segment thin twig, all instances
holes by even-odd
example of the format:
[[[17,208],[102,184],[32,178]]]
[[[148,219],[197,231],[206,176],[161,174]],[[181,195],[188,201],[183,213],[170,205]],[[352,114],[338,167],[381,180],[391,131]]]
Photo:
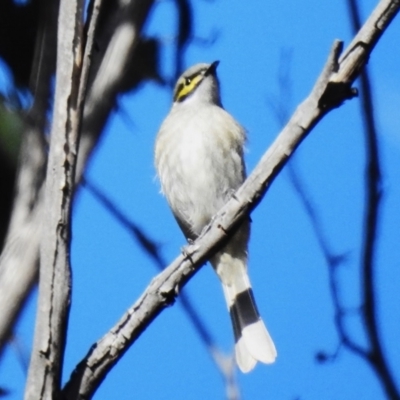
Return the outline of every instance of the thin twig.
[[[376,253],[382,194],[381,172],[377,129],[375,120],[372,91],[368,72],[365,67],[360,76],[361,84],[361,103],[366,141],[366,208],[363,233],[363,241],[361,259],[361,267],[363,283],[363,302],[362,315],[369,342],[368,361],[380,379],[388,398],[395,400],[400,399],[400,390],[383,352],[381,339],[378,328],[375,285]],[[356,0],[347,0],[353,32],[359,30],[361,24],[358,6]]]
[[[289,167],[289,176],[294,187],[310,221],[317,239],[318,243],[329,269],[329,286],[335,311],[334,321],[340,339],[340,343],[344,345],[352,351],[365,359],[368,359],[368,351],[355,342],[346,330],[344,317],[346,316],[346,311],[343,307],[340,300],[340,291],[338,279],[338,273],[339,267],[345,263],[347,259],[347,254],[335,254],[327,238],[321,221],[316,210],[316,208],[308,194],[303,181],[299,177],[298,173]]]

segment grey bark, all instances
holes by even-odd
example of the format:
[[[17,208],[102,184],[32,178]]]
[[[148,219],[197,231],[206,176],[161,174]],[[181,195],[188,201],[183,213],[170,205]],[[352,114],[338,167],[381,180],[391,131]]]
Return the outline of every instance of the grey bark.
[[[71,204],[74,185],[80,114],[77,108],[82,59],[83,1],[61,0],[60,5],[58,28],[56,80],[54,110],[47,170],[44,205],[46,210],[43,220],[40,251],[40,271],[38,308],[35,329],[34,342],[25,395],[25,399],[57,399],[59,395],[68,320],[71,287],[70,264],[70,218]]]

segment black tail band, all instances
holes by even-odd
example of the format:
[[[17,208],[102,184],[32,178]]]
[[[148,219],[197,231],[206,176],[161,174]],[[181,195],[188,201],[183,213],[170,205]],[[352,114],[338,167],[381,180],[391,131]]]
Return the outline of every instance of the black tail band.
[[[250,288],[242,292],[237,295],[230,309],[230,314],[233,326],[234,334],[236,343],[240,339],[242,331],[245,327],[252,324],[257,322],[260,318],[255,302],[252,289]]]

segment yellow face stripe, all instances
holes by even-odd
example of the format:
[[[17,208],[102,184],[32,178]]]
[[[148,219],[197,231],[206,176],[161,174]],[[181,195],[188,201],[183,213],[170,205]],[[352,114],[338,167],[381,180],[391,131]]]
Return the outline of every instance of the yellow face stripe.
[[[203,79],[205,75],[201,72],[194,76],[190,77],[184,77],[180,78],[176,86],[175,92],[174,95],[174,102],[179,102],[181,101],[194,91]]]

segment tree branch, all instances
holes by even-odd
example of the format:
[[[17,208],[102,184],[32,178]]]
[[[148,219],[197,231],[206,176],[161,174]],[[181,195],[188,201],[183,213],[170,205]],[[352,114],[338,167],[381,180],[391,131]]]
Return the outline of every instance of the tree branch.
[[[27,117],[26,139],[27,143],[21,146],[19,174],[16,193],[20,195],[26,192],[33,194],[36,200],[35,204],[22,198],[14,197],[13,215],[11,219],[5,246],[0,259],[0,304],[2,304],[2,313],[0,317],[0,357],[27,297],[36,282],[38,270],[37,265],[39,257],[39,239],[44,195],[40,194],[45,174],[46,156],[44,148],[40,150],[37,146],[42,141],[41,137],[44,133],[49,96],[50,77],[54,72],[55,48],[53,42],[56,36],[56,18],[59,1],[43,2],[41,21],[43,25],[39,27],[34,66],[32,70],[31,87],[34,93],[34,104]],[[79,166],[76,173],[76,180],[79,181],[92,150],[96,144],[106,120],[113,107],[117,95],[121,88],[121,75],[111,81],[106,73],[99,82],[107,82],[107,91],[96,99],[80,99],[79,102],[85,100],[89,107],[84,119],[82,150],[79,154]],[[127,6],[120,8],[117,20],[121,23],[130,18],[135,29],[135,46],[139,38],[139,33],[154,0],[148,0],[144,2],[131,1]],[[135,53],[133,59],[145,58],[146,63],[133,72],[133,76],[138,82],[144,78],[140,69],[150,67],[149,76],[156,77],[156,73],[151,69],[157,53],[156,43],[149,41],[139,55]],[[92,55],[99,64],[91,74],[92,78],[88,78],[90,86],[95,78],[104,53]],[[33,165],[37,152],[42,152],[43,158],[40,165]],[[109,74],[113,73],[116,61],[121,61],[123,66],[120,71],[125,69],[127,61],[118,56]],[[89,49],[93,49],[94,32],[88,32]],[[32,178],[31,182],[39,187],[28,185],[26,178],[29,174]],[[95,6],[91,13],[97,13],[101,7]],[[132,48],[128,47],[124,54],[132,54]],[[107,101],[107,93],[111,93]],[[36,140],[29,136],[36,136]]]
[[[82,64],[83,0],[61,0],[60,5],[58,31],[56,81],[54,111],[46,179],[45,198],[46,212],[43,219],[43,228],[41,238],[39,295],[34,344],[28,377],[25,399],[56,399],[59,395],[69,311],[71,284],[69,251],[70,235],[71,203],[75,178],[75,169],[80,119],[80,111],[77,107],[81,94],[79,88]]]
[[[367,68],[360,74],[361,86],[361,102],[366,142],[366,211],[363,231],[364,235],[361,258],[362,262],[363,300],[362,315],[369,342],[369,350],[366,358],[380,379],[389,399],[400,399],[400,390],[397,386],[394,376],[391,372],[383,351],[378,328],[375,289],[375,259],[382,192],[381,185],[381,172],[377,129],[375,121],[371,86]],[[358,7],[356,1],[348,0],[348,4],[353,31],[357,31],[361,25]]]
[[[2,309],[0,317],[0,358],[8,337],[37,278],[39,253],[39,240],[44,196],[41,192],[45,174],[46,154],[44,148],[40,149],[36,145],[44,146],[42,138],[45,129],[50,89],[50,79],[54,71],[55,49],[54,43],[56,35],[58,0],[43,3],[41,20],[44,25],[39,27],[34,66],[32,72],[31,85],[34,95],[34,104],[27,117],[27,126],[25,135],[27,143],[21,146],[19,174],[12,215],[5,246],[0,259],[0,302]],[[121,81],[124,76],[114,74],[117,60],[120,64],[119,71],[126,69],[128,62],[126,58],[120,56],[113,59],[113,65],[102,61],[105,51],[91,56],[98,64],[88,77],[88,83],[91,88],[93,81],[99,82],[96,93],[106,90],[96,98],[81,98],[79,102],[85,100],[85,112],[82,131],[83,139],[80,144],[79,161],[76,173],[76,180],[79,181],[89,157],[98,140],[102,129],[114,104],[117,95],[121,89]],[[131,54],[140,38],[140,31],[146,19],[153,0],[139,1],[132,1],[120,8],[116,19],[115,34],[121,31],[117,27],[124,23],[133,26],[133,43],[121,52],[126,56]],[[145,55],[146,67],[155,60],[156,44],[150,41],[145,46]],[[93,48],[94,33],[88,31],[88,50]],[[25,201],[24,192],[34,194],[35,202]],[[143,77],[136,69],[133,74],[135,80],[140,81]],[[43,158],[38,165],[36,159],[38,152],[42,152]],[[96,5],[89,14],[96,14],[101,8]],[[101,64],[103,73],[101,79],[96,78]],[[134,61],[138,58],[139,54],[134,53]],[[26,179],[30,176],[30,184]],[[147,55],[149,48],[151,55]]]
[[[351,85],[368,59],[369,55],[380,37],[400,8],[399,1],[382,0],[341,58],[338,59],[342,42],[335,42],[327,62],[316,84],[308,98],[299,106],[286,126],[262,158],[256,168],[229,202],[221,209],[201,235],[194,243],[187,246],[184,252],[165,270],[154,279],[139,300],[130,308],[113,328],[91,348],[89,352],[78,365],[62,392],[67,399],[89,399],[112,367],[163,309],[173,303],[182,286],[198,271],[203,263],[224,244],[243,218],[254,209],[262,199],[270,185],[296,148],[323,116],[346,100],[354,96]]]

